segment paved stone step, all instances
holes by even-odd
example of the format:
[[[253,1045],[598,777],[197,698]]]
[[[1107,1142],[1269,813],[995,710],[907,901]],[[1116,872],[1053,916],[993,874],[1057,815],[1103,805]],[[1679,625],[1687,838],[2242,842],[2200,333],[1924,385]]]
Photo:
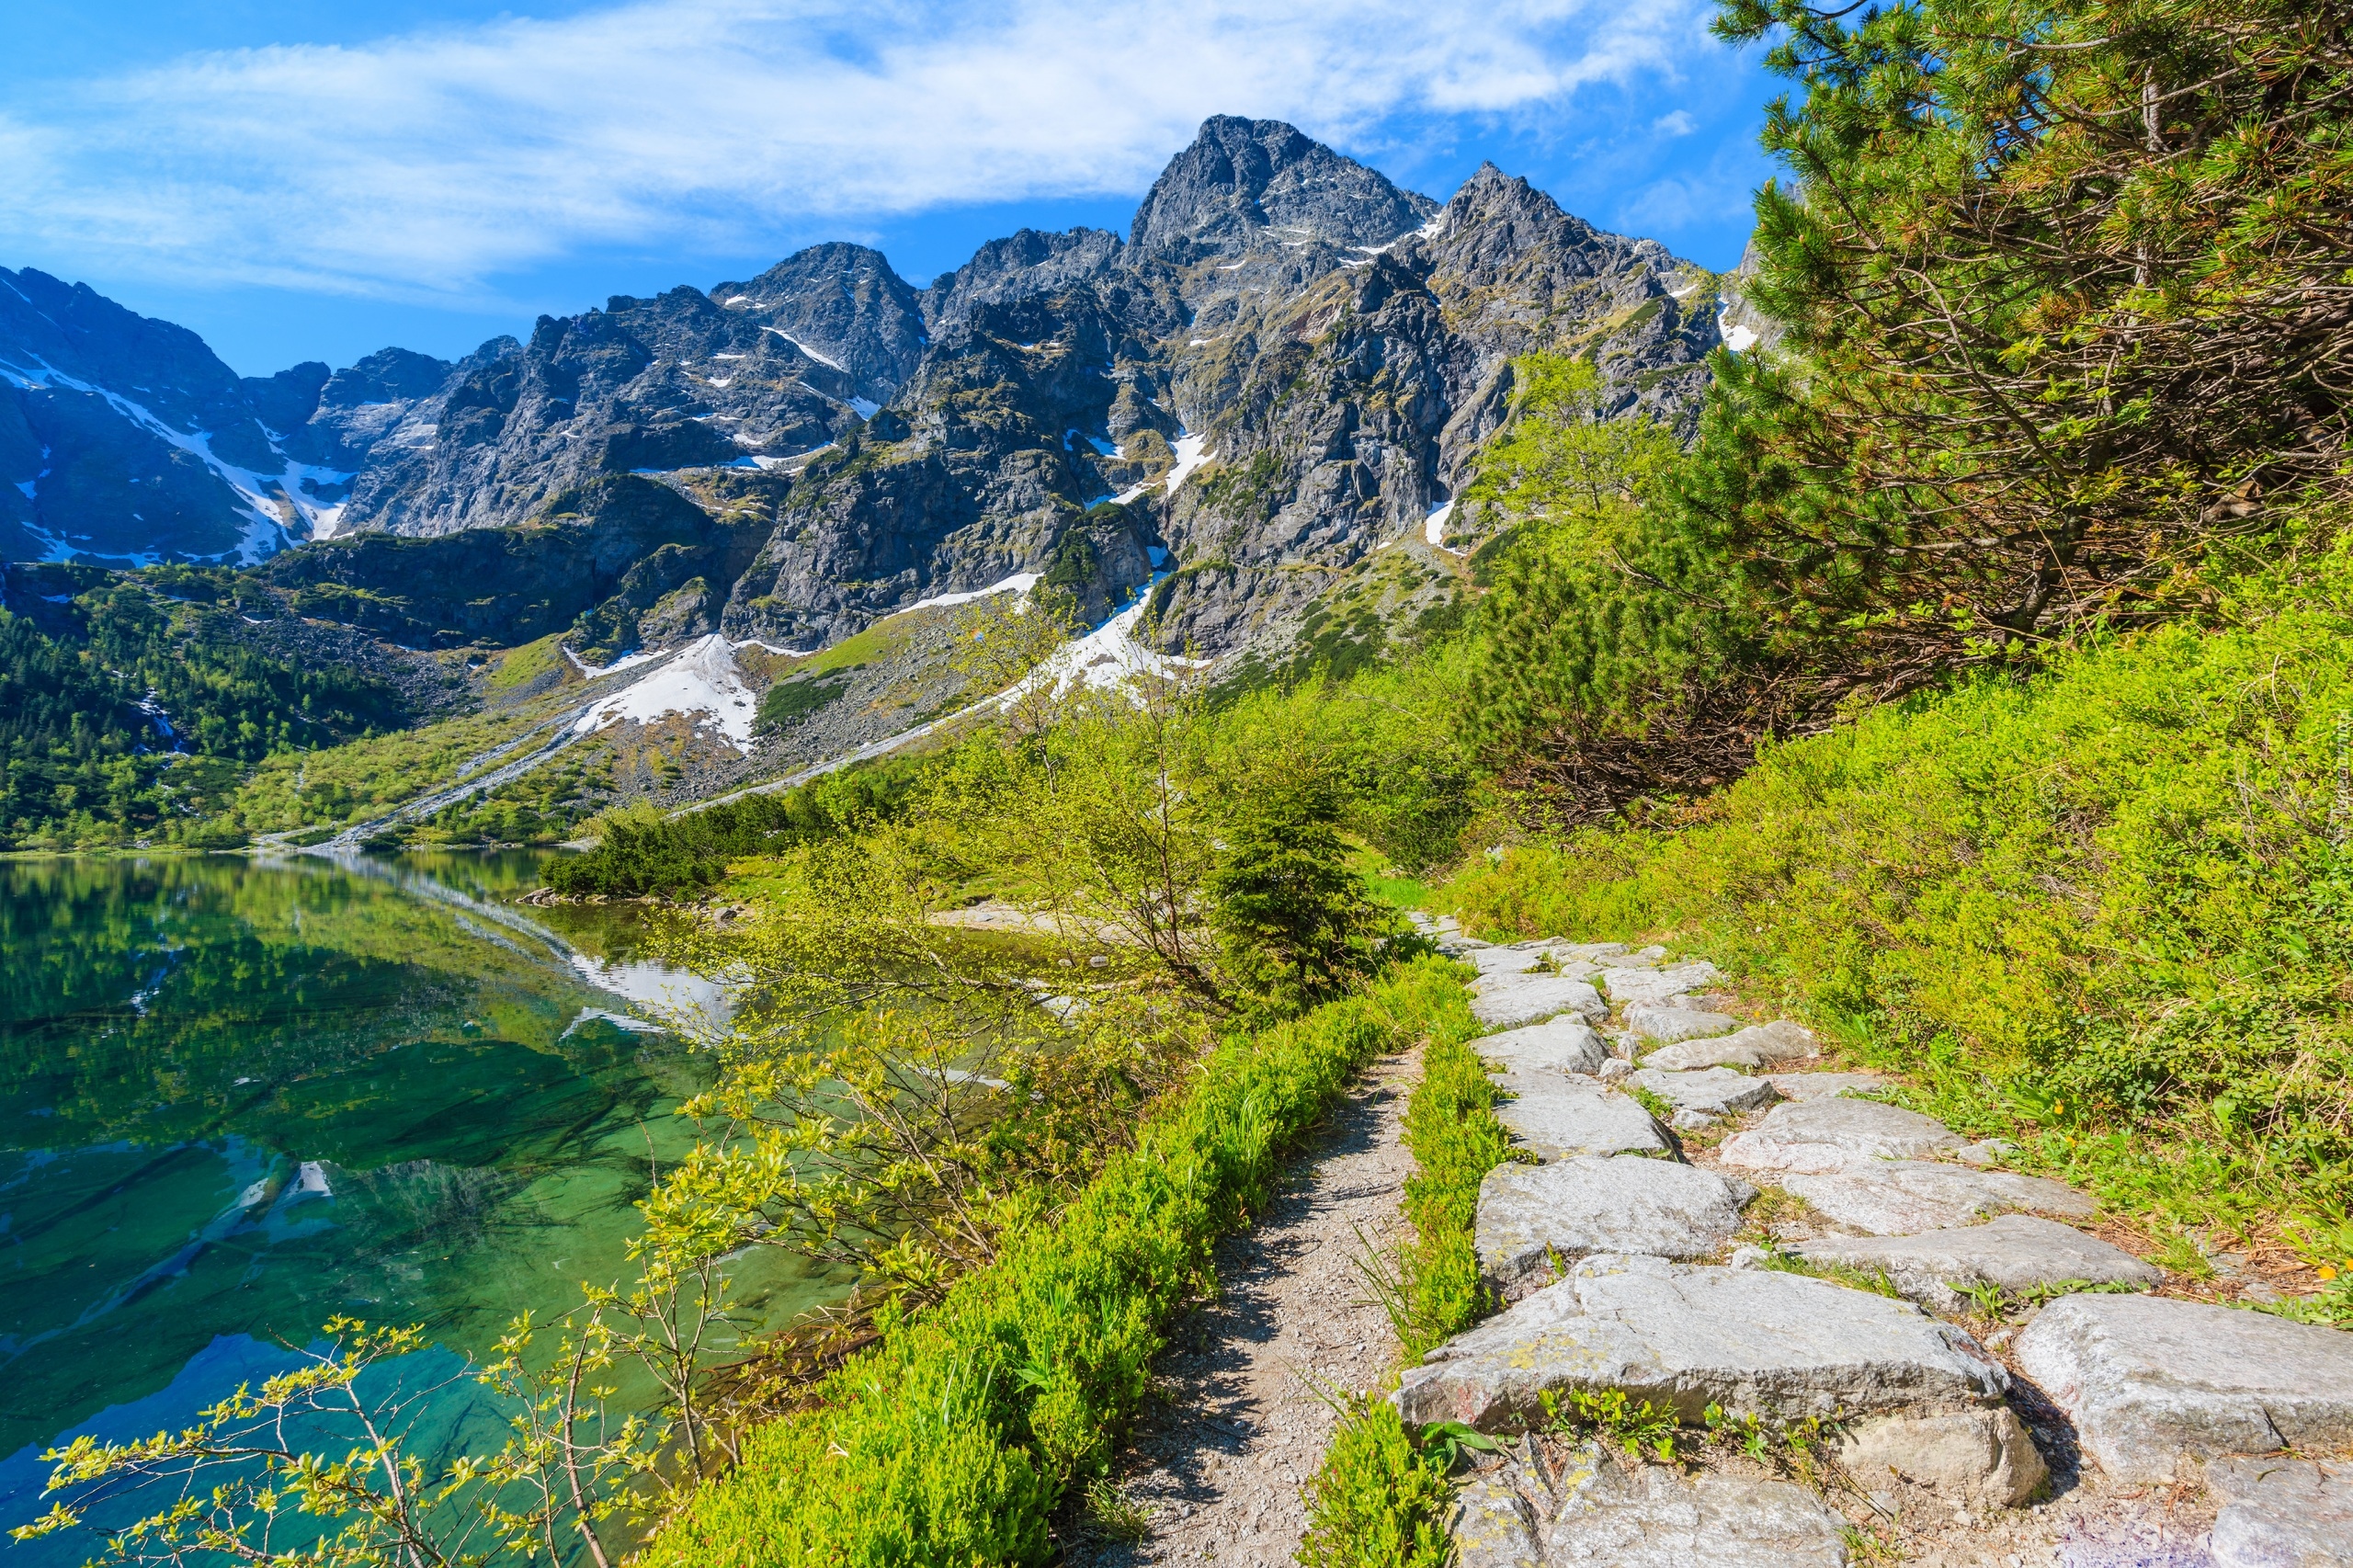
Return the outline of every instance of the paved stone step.
[[[1666,1160],[1583,1156],[1540,1166],[1508,1164],[1491,1171],[1480,1187],[1473,1238],[1483,1276],[1500,1290],[1549,1276],[1554,1255],[1568,1263],[1597,1253],[1637,1254],[1680,1259],[1704,1258],[1719,1253],[1741,1228],[1741,1209],[1757,1194],[1746,1182]]]
[[[1741,1020],[1730,1015],[1699,1009],[1677,1001],[1653,1003],[1635,1003],[1623,1009],[1627,1028],[1638,1038],[1664,1044],[1728,1034],[1742,1027]]]
[[[1809,1489],[1788,1483],[1709,1475],[1687,1476],[1669,1467],[1625,1462],[1588,1446],[1563,1483],[1566,1494],[1551,1519],[1540,1516],[1501,1474],[1473,1479],[1461,1490],[1453,1528],[1456,1568],[1547,1568],[1565,1564],[1594,1564],[1605,1568],[1683,1568],[1700,1562],[1714,1568],[1839,1568],[1846,1562],[1841,1520]]]
[[[2074,1422],[2085,1453],[2110,1475],[2128,1482],[2165,1482],[2195,1477],[2193,1460],[2292,1449],[2326,1453],[2353,1447],[2353,1333],[2295,1323],[2256,1312],[2151,1295],[2071,1295],[2044,1309],[2015,1342],[2018,1364]]]
[[[1771,1104],[1777,1094],[1768,1079],[1750,1076],[1720,1067],[1682,1073],[1645,1067],[1628,1075],[1625,1082],[1666,1100],[1680,1112],[1713,1120]]]
[[[1886,1080],[1879,1074],[1866,1073],[1821,1072],[1771,1073],[1765,1075],[1782,1097],[1791,1100],[1808,1100],[1841,1095],[1867,1095],[1886,1088]]]
[[[1897,1160],[1859,1162],[1826,1175],[1784,1175],[1778,1184],[1836,1223],[1874,1235],[1912,1235],[1976,1224],[2006,1211],[2027,1210],[2079,1220],[2091,1218],[2097,1207],[2088,1196],[2055,1180],[1952,1164]]]
[[[2312,1568],[2353,1564],[2353,1463],[2327,1463],[2279,1458],[2215,1460],[2205,1465],[2205,1484],[2222,1504],[2211,1534],[2209,1551],[2216,1568]]]
[[[1601,1254],[1576,1264],[1567,1277],[1432,1351],[1392,1396],[1408,1423],[1461,1420],[1490,1431],[1541,1419],[1545,1392],[1615,1390],[1672,1408],[1695,1424],[1710,1404],[1777,1421],[1838,1415],[1856,1424],[1878,1463],[1918,1465],[1980,1496],[2013,1503],[2040,1483],[2041,1460],[2005,1403],[2009,1376],[1967,1333],[1905,1302],[1790,1273],[1688,1265],[1654,1258]],[[1974,1452],[1977,1474],[1949,1474]]]
[[[1509,1029],[1541,1021],[1563,1013],[1576,1012],[1597,1026],[1608,1017],[1608,1007],[1594,986],[1581,980],[1551,974],[1501,974],[1485,977],[1477,984],[1471,1009],[1474,1017],[1489,1029]]]
[[[1777,1020],[1767,1024],[1748,1027],[1726,1036],[1688,1040],[1647,1053],[1643,1064],[1665,1070],[1688,1070],[1714,1066],[1725,1066],[1761,1069],[1781,1066],[1814,1056],[1819,1047],[1812,1032],[1789,1020]]]
[[[1790,1250],[1809,1261],[1882,1271],[1904,1295],[1941,1312],[1958,1312],[1971,1304],[1964,1290],[1991,1285],[2013,1295],[2069,1283],[2155,1287],[2163,1284],[2163,1271],[2120,1249],[2056,1221],[2013,1213],[1977,1226],[1894,1236],[1819,1238],[1796,1244]]]
[[[1560,1016],[1541,1023],[1485,1036],[1477,1040],[1474,1048],[1483,1059],[1502,1063],[1513,1072],[1553,1071],[1590,1074],[1598,1073],[1610,1053],[1601,1036],[1581,1015]]]
[[[1546,1163],[1586,1154],[1670,1153],[1672,1147],[1665,1132],[1643,1107],[1624,1094],[1541,1070],[1501,1074],[1495,1080],[1509,1098],[1496,1105],[1495,1115],[1518,1144]]]
[[[1717,1156],[1723,1165],[1737,1169],[1814,1174],[1839,1171],[1859,1161],[1904,1159],[1961,1148],[1966,1142],[1933,1118],[1884,1103],[1835,1096],[1791,1103],[1775,1108],[1751,1128],[1725,1141]]]
[[[1610,967],[1600,971],[1599,984],[1614,1005],[1623,1006],[1647,1003],[1663,1003],[1671,999],[1714,987],[1724,980],[1720,971],[1704,960],[1660,967]]]

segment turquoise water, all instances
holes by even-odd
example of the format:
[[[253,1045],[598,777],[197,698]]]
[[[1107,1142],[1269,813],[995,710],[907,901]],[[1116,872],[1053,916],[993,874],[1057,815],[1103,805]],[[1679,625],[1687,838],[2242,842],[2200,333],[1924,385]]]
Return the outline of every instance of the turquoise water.
[[[714,1006],[710,988],[640,960],[626,915],[517,910],[498,896],[531,883],[536,856],[514,854],[264,862],[234,858],[0,863],[0,1527],[39,1514],[40,1449],[74,1431],[145,1436],[279,1366],[335,1314],[427,1327],[438,1372],[481,1354],[519,1311],[563,1312],[584,1280],[617,1281],[653,1168],[684,1151],[693,1129],[670,1111],[702,1082],[700,1060],[647,1017],[658,1003]],[[769,1259],[738,1279],[759,1321],[785,1320],[833,1290]],[[88,1540],[4,1550],[8,1565],[81,1561]],[[452,1432],[494,1416],[456,1395],[438,1418]]]

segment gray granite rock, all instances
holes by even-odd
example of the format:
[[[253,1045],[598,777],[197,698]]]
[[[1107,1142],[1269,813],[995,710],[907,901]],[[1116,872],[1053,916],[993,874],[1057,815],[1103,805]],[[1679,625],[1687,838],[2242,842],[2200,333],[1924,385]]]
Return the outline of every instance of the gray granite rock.
[[[1704,1474],[1688,1477],[1668,1467],[1603,1461],[1597,1475],[1566,1501],[1549,1532],[1547,1564],[1590,1564],[1610,1568],[1838,1568],[1846,1562],[1841,1521],[1813,1491],[1792,1483]]]
[[[1481,980],[1471,1006],[1474,1017],[1491,1029],[1512,1028],[1570,1012],[1578,1013],[1596,1025],[1608,1017],[1608,1006],[1592,984],[1569,977],[1540,974],[1490,976]]]
[[[2353,1465],[2275,1458],[2211,1460],[2204,1470],[2209,1491],[2223,1503],[2211,1530],[2209,1549],[2216,1568],[2343,1568],[2353,1563]]]
[[[1720,1065],[1763,1069],[1811,1057],[1818,1048],[1813,1033],[1787,1019],[1767,1024],[1746,1028],[1726,1036],[1691,1040],[1667,1046],[1644,1057],[1644,1064],[1668,1070],[1685,1070]]]
[[[1849,1094],[1869,1095],[1885,1087],[1885,1081],[1880,1074],[1865,1073],[1816,1072],[1813,1073],[1774,1073],[1767,1075],[1779,1095],[1790,1100],[1807,1100]]]
[[[1914,1234],[1819,1238],[1795,1244],[1791,1250],[1810,1261],[1882,1271],[1905,1296],[1941,1312],[1957,1312],[1968,1303],[1963,1290],[1992,1285],[2012,1295],[2068,1283],[2155,1287],[2163,1284],[2163,1271],[2120,1249],[2055,1221],[2012,1213],[1980,1225]]]
[[[1483,1037],[1474,1046],[1482,1059],[1497,1062],[1515,1073],[1540,1070],[1583,1074],[1597,1074],[1610,1056],[1600,1036],[1581,1016],[1566,1015],[1538,1024]]]
[[[1776,1096],[1769,1080],[1745,1075],[1722,1067],[1679,1073],[1649,1068],[1635,1071],[1626,1081],[1669,1102],[1679,1111],[1695,1111],[1712,1118],[1733,1115],[1769,1104]]]
[[[1726,1141],[1718,1156],[1724,1165],[1742,1169],[1813,1173],[1837,1171],[1857,1161],[1903,1159],[1960,1147],[1966,1142],[1932,1118],[1881,1102],[1831,1096],[1777,1107],[1752,1128]]]
[[[1540,1071],[1505,1074],[1497,1082],[1508,1098],[1496,1105],[1495,1115],[1517,1142],[1544,1162],[1589,1155],[1669,1153],[1669,1141],[1654,1119],[1635,1101],[1621,1093],[1558,1074]]]
[[[1707,1258],[1722,1249],[1741,1227],[1741,1208],[1756,1195],[1747,1183],[1668,1160],[1582,1156],[1540,1166],[1506,1164],[1489,1173],[1481,1186],[1473,1232],[1483,1275],[1503,1290],[1548,1275],[1554,1256],[1568,1263],[1597,1253],[1637,1254],[1679,1259]]]
[[[1701,1010],[1670,1003],[1635,1003],[1625,1009],[1627,1028],[1637,1037],[1664,1044],[1727,1034],[1742,1027],[1739,1019],[1730,1015]]]
[[[1721,982],[1723,978],[1716,967],[1703,960],[1659,968],[1613,967],[1601,971],[1600,983],[1613,1003],[1620,1006],[1644,1003],[1660,1003],[1708,988]]]
[[[1448,1527],[1454,1544],[1453,1568],[1542,1568],[1543,1553],[1537,1538],[1538,1522],[1528,1503],[1504,1479],[1481,1476],[1467,1482],[1456,1494],[1455,1507]]]
[[[1546,1391],[1613,1389],[1673,1408],[1687,1421],[1698,1422],[1711,1403],[1733,1414],[1789,1420],[1813,1415],[1931,1415],[1996,1407],[2007,1393],[2009,1375],[1964,1332],[1905,1302],[1794,1274],[1678,1264],[1654,1257],[1600,1255],[1581,1261],[1560,1281],[1430,1352],[1392,1396],[1408,1422],[1461,1420],[1486,1429],[1540,1417]]]
[[[1973,1224],[2009,1210],[2038,1211],[2073,1219],[2089,1218],[2097,1210],[2093,1199],[2063,1183],[2013,1173],[1931,1162],[1864,1160],[1827,1174],[1783,1175],[1779,1185],[1836,1223],[1876,1235],[1907,1235]]]
[[[2353,1335],[2248,1311],[2154,1296],[2101,1294],[2069,1296],[2045,1308],[2015,1341],[2018,1365],[2074,1422],[2084,1451],[2109,1474],[2123,1482],[2161,1482],[2188,1478],[2190,1460],[2274,1451],[2284,1447],[2325,1452],[2353,1446]]]
[[[1483,946],[1464,952],[1460,957],[1477,970],[1482,979],[1503,975],[1515,975],[1533,972],[1548,962],[1545,954],[1510,946]]]
[[[2032,1499],[2049,1478],[2047,1466],[2012,1409],[1999,1407],[1934,1415],[1871,1417],[1847,1425],[1839,1442],[1839,1460],[1849,1475],[1870,1483],[1889,1471],[1907,1482],[1932,1488],[1949,1501],[2016,1507]]]

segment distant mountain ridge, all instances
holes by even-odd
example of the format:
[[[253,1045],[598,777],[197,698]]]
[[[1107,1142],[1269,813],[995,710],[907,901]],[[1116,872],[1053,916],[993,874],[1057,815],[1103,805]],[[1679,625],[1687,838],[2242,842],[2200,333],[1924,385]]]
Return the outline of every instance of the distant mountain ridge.
[[[640,474],[763,537],[745,567],[732,548],[700,564],[737,574],[661,622],[675,636],[718,629],[802,646],[837,639],[908,602],[1059,563],[1104,603],[1176,565],[1155,601],[1169,633],[1219,653],[1286,636],[1338,574],[1389,542],[1423,541],[1507,404],[1510,357],[1538,347],[1589,354],[1602,369],[1615,412],[1643,409],[1688,431],[1718,337],[1715,279],[1657,244],[1595,231],[1528,186],[1485,165],[1442,206],[1277,122],[1215,117],[1165,169],[1123,236],[1098,230],[1011,234],[918,290],[867,246],[819,244],[746,281],[630,298],[489,342],[454,365],[391,348],[340,372],[310,363],[267,378],[236,378],[193,335],[31,270],[0,278],[0,559],[263,558],[305,540],[377,532],[422,537],[523,523],[600,477]],[[299,574],[322,605],[347,553],[330,547]],[[771,483],[712,486],[727,470],[755,471]]]

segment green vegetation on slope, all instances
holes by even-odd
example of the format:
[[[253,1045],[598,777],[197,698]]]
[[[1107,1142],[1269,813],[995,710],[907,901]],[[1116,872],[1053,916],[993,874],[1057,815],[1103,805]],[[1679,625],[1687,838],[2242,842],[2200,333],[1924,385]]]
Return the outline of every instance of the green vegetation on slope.
[[[2342,548],[2239,586],[2218,630],[2172,625],[2063,655],[2033,682],[1984,679],[1945,695],[1869,710],[1832,733],[1765,750],[1756,769],[1677,830],[1596,832],[1520,847],[1448,890],[1486,928],[1610,937],[1666,930],[1835,1027],[1863,1060],[1904,1071],[1933,1111],[1976,1134],[2016,1138],[2029,1162],[2091,1187],[2113,1205],[2178,1225],[2261,1229],[2283,1214],[2320,1260],[2343,1267],[2353,1246],[2345,1194],[2353,1187],[2353,1007],[2342,981],[2353,960],[2353,866],[2345,785],[2353,684],[2353,555]]]
[[[85,568],[15,566],[6,570],[10,598],[42,613],[0,612],[0,847],[76,847],[136,842],[208,844],[222,835],[210,821],[250,765],[270,756],[398,727],[409,719],[397,692],[376,680],[331,666],[313,668],[258,650],[242,639],[222,574],[168,568],[133,577]]]

